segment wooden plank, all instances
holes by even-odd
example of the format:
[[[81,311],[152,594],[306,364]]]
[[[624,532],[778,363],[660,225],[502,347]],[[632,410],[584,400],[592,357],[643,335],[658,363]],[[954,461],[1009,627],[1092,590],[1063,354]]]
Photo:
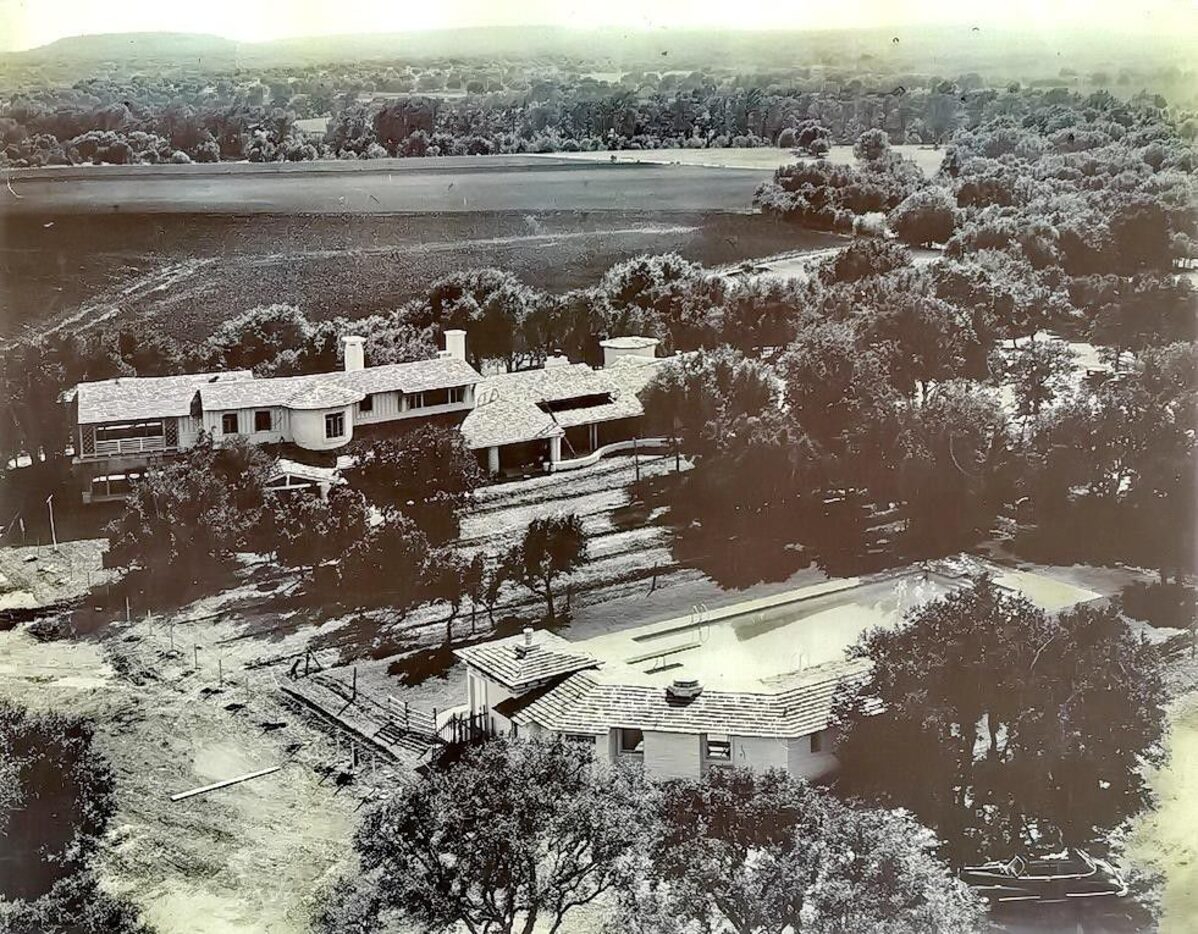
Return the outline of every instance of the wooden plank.
[[[204,786],[171,795],[170,800],[174,802],[233,785],[255,778],[271,774],[280,770],[282,766],[273,766],[233,778],[221,781]]]

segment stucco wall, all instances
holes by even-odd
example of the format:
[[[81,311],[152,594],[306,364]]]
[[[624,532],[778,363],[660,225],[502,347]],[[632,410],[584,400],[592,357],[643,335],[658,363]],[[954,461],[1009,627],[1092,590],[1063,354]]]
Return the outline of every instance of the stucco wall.
[[[700,774],[700,737],[696,734],[672,733],[647,731],[644,735],[644,763],[647,774],[659,779],[676,778],[698,778]]]
[[[277,443],[291,441],[291,411],[281,407],[257,407],[248,409],[205,411],[203,415],[203,427],[217,443],[227,439],[231,440],[235,437],[241,437],[253,443]],[[268,432],[254,432],[254,418],[255,412],[269,410],[271,414],[272,429]],[[238,419],[238,435],[226,435],[223,430],[223,417],[227,414],[235,414]]]
[[[331,450],[346,446],[353,438],[353,405],[348,406],[314,410],[295,410],[291,412],[291,428],[292,440],[295,444],[308,450]],[[340,411],[344,417],[345,433],[334,439],[325,438],[325,416]]]
[[[741,737],[732,736],[732,765],[739,767],[749,767],[759,769],[777,768],[788,769],[788,741],[781,738]]]
[[[839,763],[832,751],[833,737],[830,731],[823,731],[821,751],[817,753],[811,753],[811,736],[788,740],[788,771],[793,775],[810,780],[821,778],[830,774],[838,768]]]

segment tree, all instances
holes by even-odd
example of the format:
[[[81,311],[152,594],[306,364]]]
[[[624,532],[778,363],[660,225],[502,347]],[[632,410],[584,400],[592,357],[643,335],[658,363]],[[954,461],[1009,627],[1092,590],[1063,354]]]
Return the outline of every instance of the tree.
[[[483,482],[483,472],[474,453],[467,448],[463,437],[456,427],[426,422],[407,431],[402,436],[382,438],[357,444],[352,466],[344,472],[349,484],[381,507],[395,509],[410,517],[433,544],[442,544],[458,535],[460,513],[471,503],[473,491]]]
[[[907,524],[905,534],[908,546],[921,553],[943,555],[973,543],[978,536],[988,533],[1002,505],[1011,499],[1012,478],[1006,418],[992,392],[971,382],[957,381],[945,384],[923,404],[906,403],[897,411],[899,427],[895,443],[898,494],[906,505]]]
[[[278,370],[288,370],[287,355],[302,352],[312,335],[312,325],[304,314],[294,305],[276,304],[268,306],[259,306],[227,320],[208,340],[212,365],[225,369],[250,369],[259,375],[275,375]]]
[[[867,276],[882,275],[911,265],[911,252],[901,244],[879,238],[857,239],[820,265],[819,272],[821,280],[828,284],[856,281]]]
[[[652,379],[640,393],[650,431],[658,432],[675,440],[675,444],[696,456],[715,450],[749,417],[775,407],[777,391],[773,374],[762,364],[728,348],[712,351],[701,351],[659,368]]]
[[[270,459],[261,449],[242,440],[218,446],[204,434],[180,459],[147,469],[142,478],[133,484],[122,512],[108,527],[108,560],[117,566],[136,567],[164,581],[170,578],[188,580],[222,565],[239,549],[257,544],[256,534],[265,510],[265,483],[270,471]]]
[[[1168,269],[1172,264],[1172,256],[1169,219],[1162,206],[1153,197],[1144,196],[1134,198],[1121,205],[1111,218],[1110,225],[1113,258],[1120,269],[1133,273],[1143,268],[1154,269]]]
[[[556,934],[576,907],[591,903],[612,888],[635,858],[651,813],[652,799],[637,770],[595,767],[588,750],[576,744],[503,738],[472,747],[452,767],[405,783],[365,817],[353,841],[361,867],[360,877],[339,883],[317,921],[330,934],[351,930],[368,932],[382,929],[382,921],[395,915],[428,931],[450,931],[462,926],[472,934],[530,932],[539,924]]]
[[[959,864],[986,854],[991,858],[1035,846],[1084,845],[1138,811],[1149,800],[1140,762],[1154,757],[1162,731],[1164,696],[1157,649],[1131,633],[1115,610],[1083,606],[1053,618],[985,578],[915,609],[898,629],[876,629],[864,635],[852,653],[873,663],[866,682],[837,703],[836,724],[843,791],[883,805],[905,807],[945,838],[951,858]]]
[[[858,137],[853,146],[853,154],[860,162],[878,162],[886,158],[890,153],[890,143],[888,135],[882,129],[871,129],[865,131]]]
[[[327,499],[301,493],[296,495],[278,494],[272,498],[270,527],[273,538],[273,548],[279,560],[287,566],[313,570],[326,562],[341,558],[369,534],[369,507],[362,494],[338,484],[330,490]]]
[[[1057,340],[1029,341],[1012,353],[1006,363],[1006,377],[1014,392],[1018,414],[1025,416],[1030,415],[1038,416],[1043,406],[1050,403],[1069,386],[1075,367],[1075,355],[1065,342]]]
[[[20,934],[128,934],[145,931],[134,907],[101,891],[90,866],[115,810],[114,783],[110,767],[94,748],[94,729],[88,721],[51,713],[37,715],[0,702],[0,839],[3,843],[0,859],[0,930]]]
[[[574,513],[547,518],[535,518],[528,526],[521,540],[510,549],[504,560],[512,578],[546,601],[548,623],[556,623],[554,584],[559,577],[574,570],[586,559],[587,547],[586,533],[578,516]]]
[[[1080,553],[1093,560],[1117,560],[1156,566],[1164,579],[1169,569],[1179,574],[1191,570],[1195,554],[1194,529],[1191,517],[1196,449],[1194,426],[1195,399],[1194,355],[1164,348],[1149,353],[1131,375],[1106,381],[1095,391],[1078,391],[1038,419],[1022,451],[1028,465],[1022,470],[1038,526],[1032,541],[1056,551],[1064,548],[1074,561]]]
[[[450,548],[441,548],[429,558],[424,581],[430,601],[441,601],[446,603],[450,611],[445,624],[445,646],[451,645],[453,640],[453,623],[460,612],[463,599],[481,587],[481,568]]]
[[[662,814],[641,871],[621,886],[621,910],[612,929],[644,934],[679,934],[691,930],[745,934],[819,934],[850,931],[899,932],[981,932],[985,913],[982,903],[930,852],[936,841],[931,833],[903,814],[852,807],[778,770],[760,773],[739,769],[713,769],[702,779],[670,782],[662,790]]]
[[[929,246],[949,241],[955,226],[955,207],[949,194],[940,188],[927,188],[910,193],[890,214],[888,220],[899,239],[912,246]]]
[[[381,521],[370,526],[366,534],[347,549],[341,563],[342,581],[346,586],[341,593],[352,595],[361,605],[373,600],[385,600],[401,617],[425,596],[428,564],[431,547],[427,538],[411,519],[401,513],[391,511],[384,513]]]
[[[885,406],[898,395],[891,384],[886,360],[874,347],[862,347],[853,324],[823,319],[801,330],[779,361],[778,368],[784,379],[785,397],[790,414],[803,429],[822,444],[829,445],[852,434],[880,406]]]

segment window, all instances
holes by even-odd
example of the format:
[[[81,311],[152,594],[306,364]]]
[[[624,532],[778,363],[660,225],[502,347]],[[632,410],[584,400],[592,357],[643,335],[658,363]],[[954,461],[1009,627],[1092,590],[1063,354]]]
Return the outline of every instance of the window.
[[[425,407],[424,393],[414,393],[406,396],[408,409],[416,409]]]
[[[164,433],[163,423],[159,421],[106,425],[95,426],[95,441],[110,441],[134,439],[162,437]]]
[[[721,762],[731,762],[731,741],[729,735],[709,734],[704,737],[704,755],[706,759]]]
[[[359,403],[359,412],[368,413],[373,411],[373,397],[371,394],[367,394]]]
[[[643,753],[644,738],[642,730],[634,728],[623,728],[619,730],[619,750],[620,754],[638,755]]]
[[[227,435],[238,433],[238,415],[235,413],[227,413],[222,416],[221,424],[222,426],[222,433]]]
[[[824,751],[824,740],[823,731],[818,731],[810,735],[810,752],[813,754],[818,754]]]
[[[344,413],[338,412],[325,415],[325,433],[326,439],[332,439],[341,437],[345,435]]]
[[[458,404],[464,402],[466,387],[462,386],[458,387],[453,387],[449,389],[449,403],[454,404]]]
[[[254,414],[254,432],[270,432],[272,429],[272,412],[269,410],[257,410]]]

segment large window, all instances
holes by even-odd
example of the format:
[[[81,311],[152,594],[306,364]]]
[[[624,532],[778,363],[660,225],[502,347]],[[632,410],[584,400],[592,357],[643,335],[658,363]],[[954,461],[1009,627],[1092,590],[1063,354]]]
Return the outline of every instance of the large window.
[[[818,731],[810,735],[810,752],[813,754],[823,753],[825,744],[824,735],[823,731]]]
[[[143,422],[109,425],[100,425],[95,427],[95,440],[100,441],[109,441],[133,439],[162,437],[164,433],[163,421],[148,421]]]
[[[714,762],[730,762],[732,757],[731,742],[729,735],[715,734],[706,734],[704,738],[704,757],[708,760]]]
[[[366,394],[359,404],[359,411],[365,413],[369,413],[373,411],[373,396],[370,394]]]
[[[239,427],[239,422],[237,413],[227,413],[222,416],[221,424],[222,426],[222,433],[226,435],[238,433]]]
[[[344,413],[338,412],[325,415],[325,433],[326,439],[333,439],[343,437],[345,433],[345,426]]]
[[[635,728],[623,728],[619,730],[619,751],[621,754],[638,755],[643,753],[644,741],[643,731]]]
[[[459,387],[453,387],[449,389],[449,403],[454,404],[461,404],[464,400],[466,387],[463,386]]]
[[[422,408],[426,406],[424,393],[419,392],[406,395],[407,407],[409,410]]]
[[[269,410],[257,410],[254,414],[254,431],[257,433],[272,431],[273,426],[272,421],[272,412]]]

